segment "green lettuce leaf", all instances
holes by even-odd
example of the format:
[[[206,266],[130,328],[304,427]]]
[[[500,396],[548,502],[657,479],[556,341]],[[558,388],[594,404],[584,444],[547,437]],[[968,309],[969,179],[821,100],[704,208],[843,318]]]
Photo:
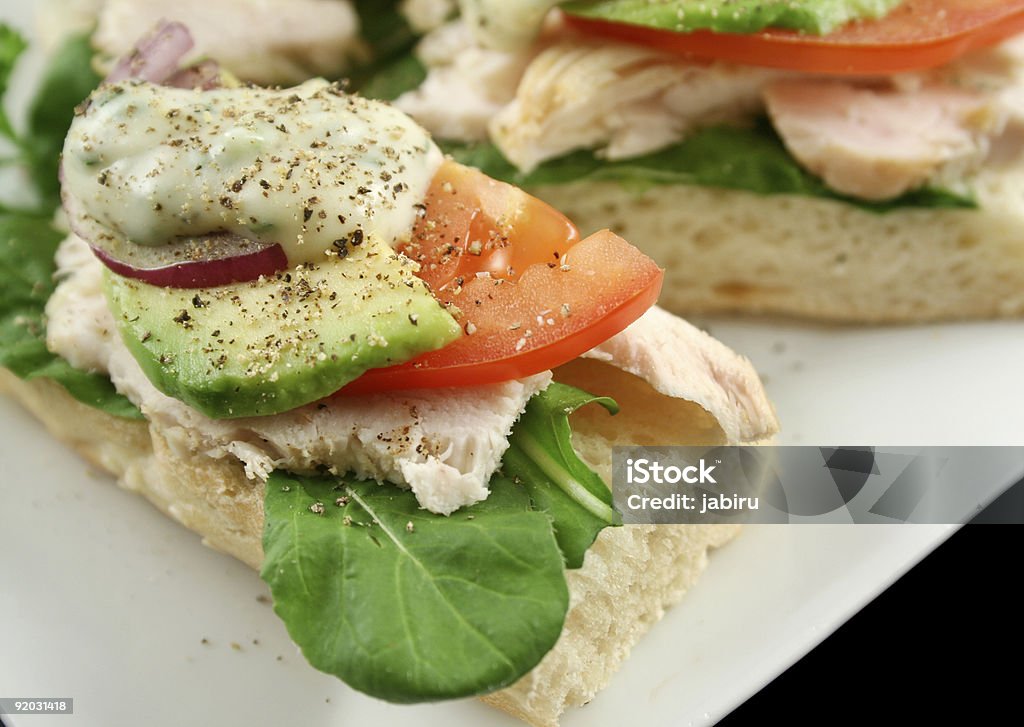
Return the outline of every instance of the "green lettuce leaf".
[[[446,517],[421,510],[412,491],[346,477],[302,477],[273,472],[266,486],[263,578],[271,587],[275,609],[310,663],[361,691],[394,702],[407,703],[470,696],[491,692],[513,683],[536,665],[558,640],[568,607],[565,568],[581,566],[584,552],[602,528],[618,521],[606,485],[580,461],[571,446],[568,414],[586,403],[597,402],[615,411],[615,403],[570,387],[556,384],[532,399],[513,433],[501,472],[492,478],[487,500]]]
[[[15,143],[37,189],[41,205],[36,211],[12,210],[0,204],[0,275],[5,282],[0,288],[0,365],[23,379],[47,378],[58,382],[77,400],[118,417],[144,419],[139,409],[116,391],[107,376],[77,370],[46,348],[44,307],[55,286],[55,252],[64,235],[52,225],[53,212],[59,204],[58,159],[76,104],[86,97],[99,80],[89,66],[90,52],[84,36],[68,40],[51,61],[29,110],[28,129],[18,135],[4,115],[0,114],[0,132]],[[9,27],[0,24],[0,98],[6,91],[10,74],[25,45],[24,39]]]
[[[67,39],[50,60],[29,109],[27,130],[25,136],[27,160],[32,179],[46,205],[53,208],[59,205],[58,163],[65,137],[73,119],[75,107],[98,85],[101,79],[92,69],[91,60],[93,53],[86,34]]]
[[[556,537],[569,569],[582,567],[585,554],[601,530],[608,526],[621,524],[621,516],[614,510],[611,491],[601,478],[579,459],[572,446],[568,415],[587,403],[599,403],[614,414],[619,409],[612,399],[593,396],[569,386],[555,383],[533,398],[515,428],[502,464],[502,473],[525,486],[535,507],[544,511],[552,517]]]
[[[0,288],[0,365],[23,379],[47,378],[57,381],[77,400],[118,417],[142,419],[142,413],[128,399],[117,393],[107,376],[77,370],[46,348],[44,306],[55,288],[53,255],[64,235],[52,226],[49,215],[7,212],[0,214],[0,275],[5,283]]]
[[[402,0],[354,0],[354,6],[360,21],[360,36],[373,51],[375,58],[391,58],[407,51],[417,41],[417,35],[408,24],[399,8]]]
[[[8,89],[11,76],[18,60],[27,47],[27,43],[19,33],[5,24],[0,24],[0,100],[4,97]],[[2,104],[0,104],[0,135],[12,142],[18,143],[17,136]]]
[[[614,181],[640,192],[654,185],[696,185],[746,191],[762,194],[793,194],[842,201],[869,211],[881,213],[909,207],[936,208],[977,208],[977,201],[967,195],[941,189],[925,188],[913,191],[891,200],[873,202],[845,196],[831,190],[817,177],[804,170],[792,157],[766,119],[751,128],[716,126],[699,130],[680,143],[640,157],[614,161],[601,160],[590,151],[583,150],[546,162],[530,173],[519,172],[493,144],[442,143],[443,149],[461,163],[476,167],[491,176],[526,188],[586,181]]]
[[[557,639],[569,604],[561,556],[548,517],[530,509],[526,491],[499,477],[488,500],[444,518],[420,509],[413,493],[373,482],[304,478],[274,473],[267,484],[263,577],[272,588],[275,609],[313,667],[338,676],[355,689],[389,701],[405,703],[463,697],[490,692],[512,683],[535,666]]]
[[[784,28],[822,36],[851,21],[883,17],[903,0],[578,0],[563,5],[565,12],[601,20],[627,23],[680,32],[703,30],[727,33],[754,33],[769,27]]]
[[[361,94],[369,98],[387,101],[393,101],[404,93],[420,86],[426,78],[427,70],[414,54],[408,53],[380,65],[364,82],[358,89]]]
[[[390,100],[409,89],[399,87],[400,79],[408,80],[419,65],[411,52],[419,37],[405,19],[399,8],[400,0],[355,0],[354,6],[360,22],[360,37],[371,51],[371,56],[362,64],[352,69],[348,74],[352,87],[369,97]],[[422,78],[411,86],[419,85]]]

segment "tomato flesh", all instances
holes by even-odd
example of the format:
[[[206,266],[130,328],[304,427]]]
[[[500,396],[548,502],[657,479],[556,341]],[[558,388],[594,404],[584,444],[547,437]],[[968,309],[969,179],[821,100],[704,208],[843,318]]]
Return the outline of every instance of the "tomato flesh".
[[[554,262],[580,239],[578,228],[561,213],[516,187],[493,179],[476,170],[447,160],[433,179],[422,208],[422,214],[409,241],[399,246],[398,250],[421,265],[419,275],[442,302],[454,302],[453,293],[459,285],[479,274],[488,274],[495,278],[513,280],[532,264]]]
[[[822,73],[851,75],[884,74],[928,69],[948,63],[971,51],[986,47],[1024,31],[1024,0],[907,0],[884,18],[851,23],[828,35],[818,36],[785,30],[771,29],[748,35],[696,31],[684,33],[581,17],[565,14],[566,24],[586,34],[604,36],[705,60],[721,60],[739,64]]]
[[[491,384],[539,373],[571,360],[617,334],[654,305],[661,290],[663,271],[649,258],[609,230],[598,232],[581,241],[577,230],[562,214],[518,189],[448,161],[434,180],[423,214],[409,242],[398,249],[420,263],[419,275],[458,319],[466,334],[450,345],[397,366],[370,370],[341,390],[347,394],[403,389]]]

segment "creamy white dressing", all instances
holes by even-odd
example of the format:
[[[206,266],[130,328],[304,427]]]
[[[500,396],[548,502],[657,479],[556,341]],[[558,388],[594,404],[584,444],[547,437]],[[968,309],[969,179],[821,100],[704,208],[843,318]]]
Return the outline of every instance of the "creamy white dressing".
[[[550,10],[565,0],[458,0],[462,15],[480,43],[486,47],[504,50],[513,50],[531,43],[540,31],[545,17]]]
[[[199,92],[131,81],[101,87],[73,122],[64,146],[64,186],[77,227],[91,236],[110,236],[143,245],[161,245],[175,238],[227,232],[282,246],[291,264],[314,262],[356,236],[373,237],[389,245],[409,234],[432,179],[444,158],[425,129],[391,106],[347,94],[328,82],[318,78],[291,89],[235,88]]]

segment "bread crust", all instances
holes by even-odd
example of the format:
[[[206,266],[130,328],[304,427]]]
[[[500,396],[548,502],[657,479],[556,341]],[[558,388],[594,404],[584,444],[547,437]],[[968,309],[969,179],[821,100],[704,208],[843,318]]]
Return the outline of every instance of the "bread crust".
[[[709,551],[728,542],[740,529],[730,525],[698,526],[634,526],[606,529],[588,553],[583,569],[567,573],[572,603],[560,641],[535,669],[511,687],[483,698],[485,702],[539,727],[552,727],[567,707],[585,704],[607,683],[637,641],[696,580],[707,565]],[[216,460],[199,453],[186,454],[170,446],[158,427],[147,422],[116,418],[74,400],[59,384],[43,379],[25,381],[0,368],[0,391],[11,395],[40,420],[53,435],[67,443],[91,463],[116,477],[119,485],[144,496],[165,513],[202,536],[204,543],[235,557],[256,569],[262,561],[263,483],[247,479],[242,464],[232,459]],[[608,417],[579,420],[579,444],[585,456],[611,458]],[[708,423],[704,421],[684,436],[708,436]],[[774,417],[761,422],[763,432],[774,428]],[[610,461],[595,462],[598,469],[607,470]],[[703,409],[693,404],[698,421]]]
[[[660,305],[675,313],[731,313],[777,314],[843,322],[895,323],[978,318],[1016,317],[1024,314],[1024,177],[1024,160],[1016,158],[986,168],[973,183],[979,209],[900,209],[885,213],[871,212],[843,202],[793,195],[760,195],[748,192],[679,185],[657,186],[638,193],[613,182],[586,182],[530,189],[574,220],[584,233],[607,227],[623,236],[667,269]]]

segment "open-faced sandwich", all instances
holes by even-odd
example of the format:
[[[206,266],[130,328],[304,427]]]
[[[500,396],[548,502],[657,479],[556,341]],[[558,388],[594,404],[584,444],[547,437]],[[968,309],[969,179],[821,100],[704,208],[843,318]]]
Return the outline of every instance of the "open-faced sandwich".
[[[616,444],[703,444],[755,442],[773,435],[777,421],[750,363],[675,316],[654,307],[664,274],[651,260],[611,231],[581,237],[570,220],[533,197],[446,158],[425,130],[400,111],[318,78],[287,89],[240,85],[212,60],[181,66],[192,40],[183,26],[168,22],[136,46],[78,108],[63,146],[60,176],[67,239],[38,217],[5,218],[3,255],[14,275],[3,300],[3,384],[56,434],[216,547],[259,569],[289,632],[312,665],[371,695],[400,703],[479,696],[537,725],[553,725],[566,707],[587,702],[602,687],[642,633],[690,586],[707,563],[707,552],[735,535],[734,526],[619,526],[609,488],[611,449]]]
[[[414,26],[427,33],[413,52],[395,57],[364,91],[387,97],[429,129],[455,158],[523,187],[568,213],[585,233],[607,227],[623,235],[667,269],[662,304],[675,312],[728,310],[781,313],[853,321],[894,321],[1018,315],[1024,312],[1024,162],[1022,147],[1024,80],[1024,3],[1014,0],[506,0],[409,0],[399,4]]]

